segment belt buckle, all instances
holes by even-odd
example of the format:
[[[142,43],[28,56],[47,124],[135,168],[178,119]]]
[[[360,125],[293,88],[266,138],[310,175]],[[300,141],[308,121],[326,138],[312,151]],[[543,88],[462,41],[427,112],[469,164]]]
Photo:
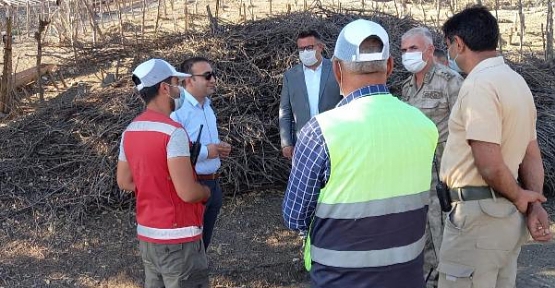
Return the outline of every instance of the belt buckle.
[[[465,200],[463,196],[462,189],[463,188],[457,188],[457,193],[459,197],[459,201],[462,202],[466,201]]]

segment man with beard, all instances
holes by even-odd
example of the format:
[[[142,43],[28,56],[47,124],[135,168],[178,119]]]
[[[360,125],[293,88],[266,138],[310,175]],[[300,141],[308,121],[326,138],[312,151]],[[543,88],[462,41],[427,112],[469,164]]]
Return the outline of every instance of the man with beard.
[[[202,245],[202,218],[204,207],[202,203],[210,196],[210,190],[195,181],[194,172],[189,159],[190,154],[187,133],[180,124],[170,119],[169,115],[175,108],[179,96],[178,81],[191,75],[177,72],[169,63],[160,59],[151,59],[139,65],[133,72],[132,78],[141,97],[146,104],[146,110],[132,121],[123,133],[120,146],[119,160],[117,166],[117,183],[121,189],[136,192],[137,230],[141,255],[145,269],[145,287],[151,288],[166,287],[208,287],[208,269],[206,255]]]

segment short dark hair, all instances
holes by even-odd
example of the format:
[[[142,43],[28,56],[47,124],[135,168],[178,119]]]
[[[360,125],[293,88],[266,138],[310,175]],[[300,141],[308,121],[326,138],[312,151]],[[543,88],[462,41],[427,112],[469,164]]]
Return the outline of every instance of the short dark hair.
[[[447,59],[447,56],[444,50],[440,49],[435,49],[433,55],[434,56],[438,58],[443,58]]]
[[[204,57],[199,56],[195,56],[195,57],[188,58],[183,61],[180,66],[180,72],[191,74],[192,74],[192,66],[197,63],[201,62],[205,62],[211,64],[212,64],[211,61]]]
[[[158,95],[158,91],[160,87],[161,83],[166,83],[171,84],[171,81],[172,77],[168,77],[162,81],[161,82],[149,87],[145,87],[140,90],[139,93],[142,100],[147,104],[148,104]],[[141,81],[137,76],[133,75],[132,77],[132,81],[137,85],[141,84]]]
[[[302,39],[303,38],[314,37],[316,40],[321,41],[321,37],[319,33],[316,31],[311,29],[309,30],[304,30],[298,33],[296,40]]]
[[[479,5],[474,5],[454,15],[445,22],[442,28],[445,38],[452,42],[454,41],[454,36],[459,36],[468,48],[472,51],[478,52],[496,50],[499,37],[499,27],[496,19],[485,6]]]

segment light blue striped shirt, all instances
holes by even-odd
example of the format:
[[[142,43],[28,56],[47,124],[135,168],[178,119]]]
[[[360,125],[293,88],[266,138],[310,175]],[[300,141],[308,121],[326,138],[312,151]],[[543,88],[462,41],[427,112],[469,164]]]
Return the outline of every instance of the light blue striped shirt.
[[[200,142],[202,144],[195,169],[198,175],[215,174],[221,165],[220,158],[208,159],[208,153],[207,144],[218,144],[220,141],[218,135],[215,113],[210,105],[211,101],[207,96],[202,107],[200,104],[189,92],[183,89],[179,89],[184,93],[184,100],[182,106],[176,111],[171,113],[170,117],[175,121],[181,124],[186,129],[191,141],[196,141],[199,133],[200,125],[204,125],[203,126]]]

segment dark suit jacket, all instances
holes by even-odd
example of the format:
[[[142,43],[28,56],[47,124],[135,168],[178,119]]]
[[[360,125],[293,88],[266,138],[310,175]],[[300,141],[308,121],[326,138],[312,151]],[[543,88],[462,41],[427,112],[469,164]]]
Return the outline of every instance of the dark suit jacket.
[[[283,85],[281,93],[279,116],[279,120],[281,143],[281,147],[291,146],[295,145],[296,139],[301,128],[307,123],[310,118],[310,111],[308,98],[308,94],[304,78],[303,64],[298,64],[286,71],[283,77]],[[320,113],[334,108],[342,98],[339,91],[339,86],[333,75],[331,61],[323,57],[322,69],[319,92],[319,102],[318,104]]]

